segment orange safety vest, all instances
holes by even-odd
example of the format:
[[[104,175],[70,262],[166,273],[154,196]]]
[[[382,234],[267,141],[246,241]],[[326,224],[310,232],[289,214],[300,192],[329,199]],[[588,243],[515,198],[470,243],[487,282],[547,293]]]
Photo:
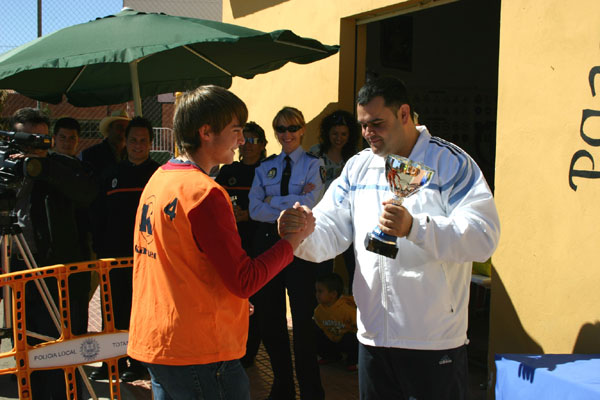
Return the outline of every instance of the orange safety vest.
[[[215,267],[197,246],[193,236],[188,214],[203,201],[208,193],[215,188],[228,195],[214,180],[193,166],[174,167],[169,163],[156,171],[147,184],[142,194],[137,212],[134,242],[133,295],[128,350],[128,354],[133,358],[144,362],[169,365],[184,365],[203,364],[236,359],[244,355],[248,329],[249,305],[247,300],[234,296],[225,286]],[[215,210],[230,213],[234,212],[230,210]]]

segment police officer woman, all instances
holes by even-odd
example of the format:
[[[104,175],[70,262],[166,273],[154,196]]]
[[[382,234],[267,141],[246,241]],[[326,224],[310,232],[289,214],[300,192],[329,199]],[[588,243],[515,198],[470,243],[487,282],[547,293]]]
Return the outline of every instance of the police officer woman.
[[[314,292],[316,271],[316,264],[294,257],[294,261],[283,270],[254,296],[261,337],[271,360],[274,378],[269,399],[295,399],[295,393],[289,340],[287,330],[285,288],[288,292],[292,316],[296,375],[299,385],[301,399],[323,399],[324,395],[317,362],[315,338],[312,323],[312,314],[316,304]],[[285,107],[274,117],[273,124],[276,137],[282,146],[282,152],[267,158],[256,168],[255,175],[249,194],[250,218],[261,222],[254,243],[255,251],[261,251],[271,246],[279,237],[277,231],[276,221],[281,211],[293,206],[296,201],[302,204],[315,205],[323,185],[322,174],[323,160],[304,151],[300,144],[305,131],[305,122],[302,112],[292,107]]]

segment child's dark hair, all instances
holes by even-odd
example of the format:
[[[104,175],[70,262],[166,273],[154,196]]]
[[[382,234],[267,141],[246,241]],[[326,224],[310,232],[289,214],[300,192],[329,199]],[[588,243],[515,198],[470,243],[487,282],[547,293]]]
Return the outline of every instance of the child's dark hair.
[[[315,282],[320,283],[326,287],[328,291],[333,292],[337,292],[338,299],[343,293],[343,281],[341,277],[336,273],[329,273],[318,276]]]

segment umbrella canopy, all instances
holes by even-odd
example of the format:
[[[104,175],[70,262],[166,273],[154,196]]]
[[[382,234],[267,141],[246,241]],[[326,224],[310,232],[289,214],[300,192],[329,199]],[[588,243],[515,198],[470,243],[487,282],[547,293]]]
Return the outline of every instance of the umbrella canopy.
[[[336,53],[340,47],[324,45],[313,39],[299,37],[289,30],[279,30],[268,33],[226,23],[124,9],[119,13],[82,24],[71,26],[31,41],[0,56],[0,88],[11,89],[36,100],[55,104],[61,102],[64,94],[70,104],[77,106],[93,106],[122,103],[134,99],[137,115],[141,98],[169,92],[188,90],[203,84],[215,84],[229,88],[234,75],[249,79],[256,75],[279,69],[288,62],[303,64],[314,62]]]

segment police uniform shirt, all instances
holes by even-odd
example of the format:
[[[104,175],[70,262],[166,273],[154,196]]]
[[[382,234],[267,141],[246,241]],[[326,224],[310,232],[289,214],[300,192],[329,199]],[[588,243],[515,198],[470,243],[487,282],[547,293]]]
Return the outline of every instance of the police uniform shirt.
[[[286,164],[284,152],[267,158],[256,168],[255,175],[249,195],[249,209],[251,218],[257,221],[275,223],[282,210],[292,207],[296,201],[311,208],[316,204],[323,185],[323,162],[320,158],[305,152],[301,146],[289,154],[291,166],[291,175],[289,183],[289,195],[281,196],[281,186],[282,174]],[[303,193],[304,188],[309,182],[315,185],[314,189],[307,193]],[[265,201],[266,197],[271,197],[270,202]]]
[[[257,168],[260,162],[250,165],[245,164],[241,162],[235,162],[229,165],[225,165],[220,169],[219,173],[215,179],[222,187],[226,189],[230,196],[236,196],[238,206],[243,210],[247,210],[249,205],[248,194],[252,184],[256,168]]]

